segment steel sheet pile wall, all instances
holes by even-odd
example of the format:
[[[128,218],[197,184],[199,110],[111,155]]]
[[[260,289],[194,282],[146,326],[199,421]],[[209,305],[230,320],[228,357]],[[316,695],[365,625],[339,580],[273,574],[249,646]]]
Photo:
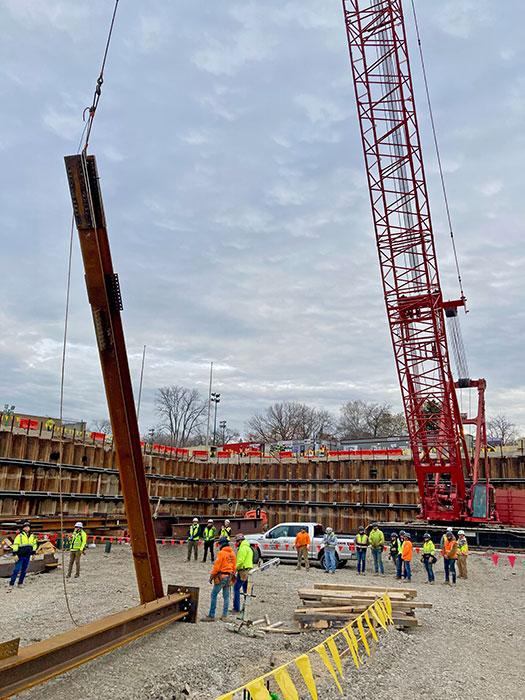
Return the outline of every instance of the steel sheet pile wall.
[[[237,514],[260,504],[269,514],[271,524],[281,520],[316,520],[331,524],[340,532],[352,532],[359,524],[373,521],[406,521],[417,515],[418,494],[411,461],[407,459],[310,460],[306,461],[239,460],[211,462],[180,461],[146,454],[144,458],[152,507],[159,506],[159,512],[173,515],[192,514],[221,516],[230,513],[238,502]],[[0,431],[0,516],[54,515],[58,513],[59,472],[55,461],[60,447],[59,441]],[[63,450],[62,487],[65,513],[70,515],[111,514],[123,512],[114,452],[101,446],[64,442]],[[490,459],[495,485],[521,488],[525,479],[523,456]]]

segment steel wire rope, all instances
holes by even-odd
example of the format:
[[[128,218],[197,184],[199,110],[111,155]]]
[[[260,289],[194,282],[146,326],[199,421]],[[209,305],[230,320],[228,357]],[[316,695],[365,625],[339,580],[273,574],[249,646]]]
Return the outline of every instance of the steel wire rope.
[[[64,315],[62,351],[61,359],[60,380],[59,417],[61,431],[59,443],[59,457],[58,462],[60,525],[62,576],[63,591],[68,614],[74,626],[80,626],[72,612],[66,584],[65,563],[64,532],[63,503],[62,475],[64,435],[63,416],[66,359],[71,286],[71,281],[73,250],[74,218],[72,214],[69,237],[65,308]],[[95,115],[101,95],[101,87],[103,83],[105,66],[113,31],[119,0],[115,0],[115,3],[106,42],[100,71],[97,81],[92,104],[89,108],[89,117],[85,122],[76,151],[77,155],[82,151],[82,156],[84,168],[87,149]],[[91,197],[89,202],[91,213],[93,213]]]
[[[452,222],[450,208],[441,157],[428,81],[418,20],[414,0],[411,0],[411,4],[422,72],[430,121],[440,178],[441,186],[445,207],[450,238],[451,240],[461,298],[466,305],[466,298],[464,293],[460,268]],[[458,317],[450,318],[452,329],[453,340],[452,345],[458,378],[469,376],[468,360],[462,338],[461,329]],[[469,417],[470,415],[470,390],[468,390],[469,400]],[[461,403],[462,404],[463,391],[460,389]]]
[[[461,298],[465,299],[462,283],[462,280],[452,224],[449,202],[448,197],[437,134],[429,88],[426,69],[423,52],[421,39],[414,0],[411,0],[411,4],[413,13],[420,60],[431,126],[438,165],[443,196],[445,205],[447,219],[453,251],[460,290]]]

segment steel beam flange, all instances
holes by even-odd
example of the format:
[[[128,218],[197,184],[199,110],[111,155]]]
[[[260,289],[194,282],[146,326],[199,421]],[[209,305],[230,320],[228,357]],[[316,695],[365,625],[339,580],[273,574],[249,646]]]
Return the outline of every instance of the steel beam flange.
[[[0,700],[2,700],[48,680],[149,633],[154,632],[178,620],[196,621],[198,589],[171,586],[181,591],[103,618],[34,644],[20,648],[18,655],[0,661]]]

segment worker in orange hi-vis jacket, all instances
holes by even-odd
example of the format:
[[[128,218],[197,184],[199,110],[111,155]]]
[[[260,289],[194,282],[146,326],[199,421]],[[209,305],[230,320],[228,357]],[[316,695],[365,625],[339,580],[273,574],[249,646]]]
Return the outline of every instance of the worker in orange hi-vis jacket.
[[[223,611],[221,620],[226,621],[228,613],[230,594],[230,587],[233,583],[235,579],[236,563],[236,556],[230,545],[230,540],[226,537],[221,537],[218,542],[220,549],[210,574],[210,583],[214,583],[211,595],[210,609],[208,615],[202,618],[201,621],[210,622],[214,622],[218,595],[222,590],[223,598]]]
[[[412,558],[413,546],[411,541],[411,537],[409,533],[405,532],[401,551],[401,555],[403,570],[402,576],[404,581],[411,582],[411,562]]]
[[[468,578],[467,567],[467,559],[469,552],[469,550],[467,541],[464,530],[459,530],[458,533],[457,548],[457,552],[458,574],[459,578],[466,579]]]
[[[297,569],[301,569],[301,565],[304,560],[305,568],[308,571],[309,569],[308,549],[311,541],[306,527],[302,527],[296,536],[294,545],[297,552]]]

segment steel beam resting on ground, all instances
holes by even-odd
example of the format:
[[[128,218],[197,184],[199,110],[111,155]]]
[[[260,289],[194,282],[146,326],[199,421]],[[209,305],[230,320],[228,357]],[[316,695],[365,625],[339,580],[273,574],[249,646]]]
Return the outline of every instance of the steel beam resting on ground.
[[[95,157],[83,154],[64,157],[85,271],[85,278],[89,302],[91,306],[116,452],[140,599],[142,603],[152,601],[164,595],[147,488],[134,400],[121,316],[122,302],[118,276],[114,273]]]
[[[0,661],[0,700],[7,698],[61,674],[142,636],[160,629],[176,621],[195,622],[197,613],[198,589],[173,586],[169,586],[168,590],[171,594],[159,599],[106,617],[20,649],[18,654]]]

